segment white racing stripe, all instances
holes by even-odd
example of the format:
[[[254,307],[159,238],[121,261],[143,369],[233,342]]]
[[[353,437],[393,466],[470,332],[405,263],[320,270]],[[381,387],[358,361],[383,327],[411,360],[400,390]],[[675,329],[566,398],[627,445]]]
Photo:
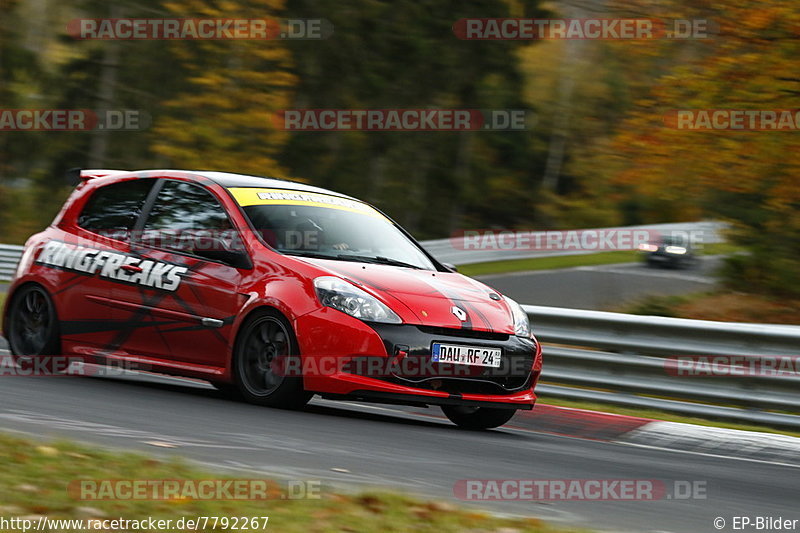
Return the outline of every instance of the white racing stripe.
[[[772,433],[739,430],[663,421],[654,421],[632,431],[619,438],[618,442],[642,446],[674,450],[711,456],[731,458],[800,467],[800,438]]]
[[[86,420],[53,416],[38,412],[11,409],[0,413],[0,420],[26,425],[39,426],[44,426],[50,431],[54,431],[79,434],[86,433],[99,437],[129,439],[144,443],[158,442],[167,444],[177,447],[190,447],[259,450],[253,446],[233,445],[227,442],[178,437],[121,426],[90,422]],[[4,431],[8,429],[4,427]]]
[[[714,279],[707,277],[663,271],[640,269],[607,268],[601,265],[597,266],[588,266],[578,267],[574,270],[585,271],[593,271],[605,273],[621,274],[629,276],[634,275],[634,276],[653,277],[668,279],[689,281],[698,283],[713,284],[717,283]]]
[[[600,441],[589,439],[598,446],[606,445],[615,446],[623,445],[675,453],[695,455],[730,460],[764,464],[795,468],[800,468],[800,464],[796,462],[787,462],[776,460],[770,460],[719,454],[681,449],[672,448],[664,445],[627,442],[624,438],[612,441]],[[529,429],[514,427],[502,427],[498,429],[504,432],[528,434],[531,435],[545,435],[548,437],[558,439],[577,439],[586,440],[585,438],[566,435],[561,435],[549,433],[544,433]],[[746,433],[750,432],[742,431]]]

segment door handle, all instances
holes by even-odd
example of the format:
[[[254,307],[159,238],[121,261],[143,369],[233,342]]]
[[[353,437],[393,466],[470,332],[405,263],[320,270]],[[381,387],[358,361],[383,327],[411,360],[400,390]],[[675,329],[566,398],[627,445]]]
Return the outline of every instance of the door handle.
[[[122,265],[120,268],[125,271],[131,273],[138,273],[143,272],[143,270],[140,266],[134,265]]]

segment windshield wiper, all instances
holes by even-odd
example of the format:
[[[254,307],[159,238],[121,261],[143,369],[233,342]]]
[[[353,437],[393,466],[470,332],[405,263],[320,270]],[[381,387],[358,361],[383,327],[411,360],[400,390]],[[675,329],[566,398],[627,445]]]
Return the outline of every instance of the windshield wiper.
[[[278,251],[283,254],[304,257],[337,260],[341,260],[372,263],[403,267],[415,269],[424,269],[416,265],[393,259],[381,256],[369,256],[353,254],[342,254],[334,255],[316,252],[301,250],[279,250]]]
[[[331,259],[335,260],[339,258],[333,255],[303,250],[282,250],[278,249],[279,252],[284,255],[290,255],[295,256],[315,258],[326,259]]]
[[[345,260],[352,260],[387,265],[405,267],[415,269],[422,269],[422,267],[401,261],[381,256],[368,256],[352,254],[339,254],[338,258]]]

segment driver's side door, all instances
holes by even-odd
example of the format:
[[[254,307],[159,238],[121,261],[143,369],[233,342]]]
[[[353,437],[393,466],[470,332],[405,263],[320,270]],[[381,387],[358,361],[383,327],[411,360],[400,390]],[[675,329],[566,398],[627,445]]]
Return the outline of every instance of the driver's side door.
[[[138,274],[143,283],[119,285],[117,299],[130,306],[125,329],[121,331],[121,349],[132,355],[147,356],[170,360],[177,364],[204,365],[211,371],[225,367],[233,320],[246,297],[239,294],[238,289],[245,272],[222,262],[206,259],[196,254],[192,244],[199,235],[233,237],[234,227],[221,203],[208,189],[197,184],[178,180],[163,180],[152,204],[146,208],[130,250],[142,260],[137,266],[149,272]]]

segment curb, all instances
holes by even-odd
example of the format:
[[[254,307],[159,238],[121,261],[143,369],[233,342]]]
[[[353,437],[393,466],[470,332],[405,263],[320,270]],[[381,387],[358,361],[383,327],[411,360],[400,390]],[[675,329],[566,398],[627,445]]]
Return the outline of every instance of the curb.
[[[800,466],[800,438],[778,434],[721,428],[627,416],[580,409],[539,404],[531,411],[520,411],[509,426],[564,436],[602,441],[653,447],[686,452],[780,463]]]
[[[613,441],[652,422],[651,419],[620,415],[595,411],[547,405],[537,403],[532,411],[519,411],[509,425],[531,429],[541,432],[573,437],[604,441]]]

